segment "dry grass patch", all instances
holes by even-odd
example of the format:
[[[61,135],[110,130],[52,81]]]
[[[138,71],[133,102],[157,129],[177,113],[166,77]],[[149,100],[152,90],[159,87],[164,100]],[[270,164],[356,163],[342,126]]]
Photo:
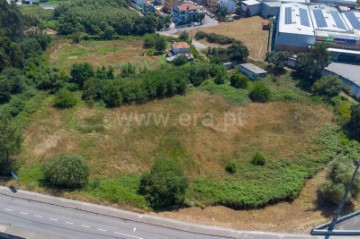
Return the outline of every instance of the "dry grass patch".
[[[197,31],[203,31],[207,33],[214,33],[234,38],[243,42],[249,49],[249,56],[254,59],[259,60],[264,60],[266,55],[267,50],[268,40],[269,31],[262,30],[263,19],[258,16],[253,16],[255,17],[245,18],[227,23],[220,23],[219,25],[205,28],[196,29],[191,31],[191,35],[194,37]],[[220,46],[217,44],[211,44],[204,40],[200,40],[201,43],[208,46]]]
[[[140,40],[123,40],[101,41],[84,41],[76,44],[68,41],[61,40],[53,44],[48,50],[50,65],[68,71],[74,63],[87,62],[91,64],[95,67],[112,65],[116,67],[123,63],[129,62],[140,63],[146,63],[151,68],[155,68],[161,64],[161,56],[147,56],[143,47],[143,40],[139,39]]]

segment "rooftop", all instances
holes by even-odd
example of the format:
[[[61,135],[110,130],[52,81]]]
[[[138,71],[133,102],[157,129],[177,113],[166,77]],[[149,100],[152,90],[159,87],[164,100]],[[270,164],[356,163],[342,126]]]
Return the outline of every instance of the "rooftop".
[[[242,2],[244,4],[248,6],[251,5],[256,5],[261,3],[255,0],[246,0]]]
[[[309,8],[312,20],[313,20],[314,28],[315,29],[325,30],[329,31],[344,32],[349,31],[349,28],[345,22],[342,16],[336,8],[324,5],[310,5]]]
[[[304,4],[298,3],[283,3],[280,8],[279,21],[279,32],[284,32],[296,34],[309,35],[314,36],[313,24],[310,17],[309,10],[308,6]]]
[[[258,74],[267,73],[266,71],[259,67],[251,63],[245,63],[240,65],[249,70],[250,70],[250,71]]]
[[[348,12],[343,12],[342,15],[344,19],[348,26],[351,26],[352,28],[357,30],[360,31],[360,11],[346,11]]]
[[[175,42],[173,43],[172,44],[172,48],[178,49],[189,48],[191,47],[187,44],[189,43],[183,42]]]
[[[198,10],[198,6],[195,5],[190,2],[182,2],[181,4],[181,2],[175,5],[175,7],[181,11],[194,10]]]
[[[359,86],[360,86],[360,79],[359,75],[360,69],[360,65],[356,65],[348,64],[333,62],[328,66],[324,69],[326,70],[334,73],[353,82]]]

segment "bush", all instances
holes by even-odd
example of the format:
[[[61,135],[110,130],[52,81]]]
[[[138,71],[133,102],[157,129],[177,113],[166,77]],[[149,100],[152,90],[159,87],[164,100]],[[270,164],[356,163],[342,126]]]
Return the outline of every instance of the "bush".
[[[172,63],[176,66],[180,66],[186,64],[188,61],[187,57],[184,55],[179,55],[177,58],[172,61]]]
[[[95,74],[93,67],[88,63],[77,63],[72,66],[70,74],[71,76],[71,81],[78,84],[80,87],[81,89],[82,87],[84,82],[88,79],[94,76]]]
[[[206,33],[202,31],[198,31],[195,35],[195,39],[198,40],[203,39],[207,37],[207,33]]]
[[[189,33],[186,31],[182,31],[179,36],[179,40],[184,41],[188,41],[189,39]]]
[[[42,170],[44,175],[44,180],[54,186],[65,188],[78,188],[83,186],[87,183],[89,175],[89,168],[87,163],[81,156],[68,154],[60,154],[54,156],[47,161],[43,166]]]
[[[236,88],[246,89],[248,85],[249,81],[249,78],[243,75],[238,73],[234,73],[230,78],[231,86],[232,86]]]
[[[163,207],[172,207],[182,205],[185,199],[185,193],[188,186],[188,181],[184,174],[183,169],[177,161],[173,160],[166,160],[162,159],[156,161],[153,166],[150,172],[143,174],[140,185],[140,193],[144,194],[147,200],[151,206],[156,208]]]
[[[237,169],[236,164],[233,162],[228,162],[225,168],[225,171],[230,174],[232,174],[236,173]]]
[[[340,79],[336,76],[325,76],[318,80],[314,83],[312,87],[312,91],[317,95],[329,97],[330,98],[338,95],[340,92],[342,88],[342,83]]]
[[[70,108],[72,107],[76,104],[76,100],[77,101],[75,97],[71,92],[66,89],[62,88],[64,89],[60,89],[55,95],[54,104],[55,107],[60,108]]]
[[[353,137],[359,141],[360,141],[360,104],[358,104],[351,107],[351,118],[349,124],[349,128]]]
[[[258,152],[254,155],[254,156],[251,162],[255,165],[261,166],[265,165],[265,163],[266,159],[264,155]]]
[[[265,86],[265,85],[261,83],[257,83],[253,88],[249,94],[250,99],[255,102],[265,103],[269,101],[271,98],[271,93],[270,89]]]

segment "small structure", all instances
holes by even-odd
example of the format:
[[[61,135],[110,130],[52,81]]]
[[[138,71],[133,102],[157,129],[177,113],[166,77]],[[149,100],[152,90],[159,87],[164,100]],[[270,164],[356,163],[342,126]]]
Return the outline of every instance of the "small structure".
[[[263,22],[263,26],[262,29],[265,30],[269,30],[270,29],[270,25],[268,20],[266,18]]]
[[[173,44],[172,42],[171,49],[172,53],[175,55],[179,54],[183,54],[190,53],[190,45],[189,47],[188,43],[184,42],[174,42]]]
[[[279,14],[281,3],[280,1],[276,1],[274,2],[262,2],[261,13],[261,15],[265,18],[271,17],[273,16],[277,16]]]
[[[191,2],[185,2],[181,1],[173,5],[173,13],[172,11],[173,17],[173,22],[180,25],[181,24],[185,24],[191,22],[191,21],[198,13],[198,6],[195,5]]]
[[[242,11],[246,13],[249,12],[249,16],[259,15],[260,11],[260,7],[261,3],[255,0],[245,0],[247,1],[243,1],[241,5]]]
[[[251,79],[262,78],[267,76],[267,72],[259,67],[251,63],[245,63],[240,65],[240,72],[244,74],[250,78]]]
[[[220,0],[219,2],[218,0],[217,7],[221,8],[219,7],[225,7],[227,9],[228,13],[234,13],[236,9],[236,5],[235,1],[231,0]]]
[[[359,77],[360,69],[360,65],[356,65],[341,63],[333,62],[324,69],[323,74],[324,75],[338,75],[340,79],[341,79],[344,86],[348,86],[352,89],[352,94],[358,97],[360,97],[360,75]]]

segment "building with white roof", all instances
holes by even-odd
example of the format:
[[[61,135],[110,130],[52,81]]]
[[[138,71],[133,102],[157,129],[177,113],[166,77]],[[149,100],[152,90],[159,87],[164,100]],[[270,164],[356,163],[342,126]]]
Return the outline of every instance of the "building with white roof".
[[[314,32],[313,24],[311,20],[308,6],[304,4],[294,3],[283,3],[280,8],[280,11],[277,22],[277,29],[275,37],[275,50],[292,51],[300,51],[308,48],[314,44],[316,39]]]
[[[347,6],[352,7],[357,5],[357,1],[355,0],[314,0],[311,2],[315,3],[319,3],[331,5],[340,6]]]
[[[261,3],[259,1],[253,0],[244,0],[246,1],[242,1],[241,5],[242,11],[246,12],[249,11],[250,15],[251,16],[258,15],[260,13],[260,9]]]

